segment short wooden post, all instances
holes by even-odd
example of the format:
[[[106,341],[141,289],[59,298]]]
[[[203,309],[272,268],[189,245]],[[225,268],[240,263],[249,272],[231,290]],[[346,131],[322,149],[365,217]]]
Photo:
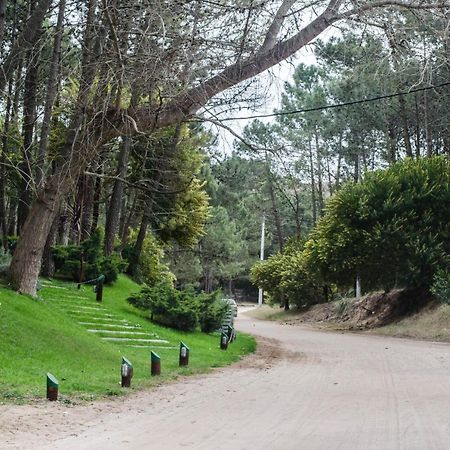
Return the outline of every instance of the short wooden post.
[[[153,376],[160,375],[161,373],[161,359],[159,355],[152,351],[151,352],[151,375]]]
[[[186,344],[181,341],[180,343],[179,360],[179,366],[188,366],[189,362],[189,353],[190,349],[189,348]]]
[[[223,350],[227,350],[228,346],[228,336],[226,332],[222,332],[221,334],[220,343],[220,348]]]
[[[121,386],[124,387],[130,387],[131,385],[131,380],[133,376],[133,368],[132,364],[127,358],[123,357],[122,359],[121,370]]]
[[[102,302],[103,289],[103,285],[105,280],[105,277],[102,273],[98,278],[96,284],[96,299],[98,302]]]
[[[56,401],[58,398],[58,393],[59,383],[55,376],[54,377],[51,373],[47,373],[47,399],[51,401]]]

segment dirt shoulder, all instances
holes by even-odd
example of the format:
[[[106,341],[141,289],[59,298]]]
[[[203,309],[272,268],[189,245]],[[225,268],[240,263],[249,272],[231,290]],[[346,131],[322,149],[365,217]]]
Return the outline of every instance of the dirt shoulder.
[[[264,320],[277,321],[286,325],[307,325],[324,330],[338,331],[362,331],[366,333],[398,337],[407,337],[420,339],[450,342],[450,306],[441,304],[431,300],[423,293],[412,293],[398,290],[387,293],[374,293],[359,300],[353,299],[347,299],[324,304],[314,305],[304,311],[292,310],[286,312],[278,308],[273,308],[267,305],[260,308],[251,308],[245,313],[252,317]]]

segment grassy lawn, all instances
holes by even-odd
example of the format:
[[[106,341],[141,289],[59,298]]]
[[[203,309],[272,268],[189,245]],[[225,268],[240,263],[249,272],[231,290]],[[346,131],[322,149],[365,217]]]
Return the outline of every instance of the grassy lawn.
[[[136,309],[125,301],[129,294],[139,290],[139,286],[124,276],[113,286],[105,286],[102,304],[96,303],[92,287],[84,286],[79,291],[73,283],[43,280],[38,300],[21,295],[0,286],[0,356],[2,363],[0,371],[0,403],[25,401],[45,396],[45,372],[52,372],[59,380],[60,399],[70,401],[77,399],[89,400],[100,396],[121,395],[129,390],[120,388],[120,368],[122,356],[126,356],[134,365],[134,374],[131,390],[152,386],[179,376],[207,371],[214,367],[226,365],[255,350],[256,344],[252,337],[240,334],[235,342],[230,344],[226,352],[219,349],[219,334],[205,334],[200,332],[184,333],[155,325],[146,318],[144,313]],[[178,367],[178,348],[181,339],[190,347],[190,364],[185,368]],[[150,377],[150,353],[151,349],[161,356],[162,375],[158,377]]]

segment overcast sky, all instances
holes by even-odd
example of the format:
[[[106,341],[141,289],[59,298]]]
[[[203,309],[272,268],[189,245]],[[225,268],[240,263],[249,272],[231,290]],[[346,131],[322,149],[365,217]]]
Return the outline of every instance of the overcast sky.
[[[243,117],[260,114],[267,114],[272,112],[281,106],[281,95],[285,81],[292,81],[292,76],[295,70],[295,66],[301,63],[308,64],[312,64],[316,62],[313,51],[313,46],[310,45],[305,47],[297,53],[296,57],[289,61],[285,61],[270,70],[263,73],[259,77],[263,85],[269,85],[268,95],[265,105],[257,109],[252,109],[244,108],[239,111],[231,111],[229,115],[221,115],[221,117]],[[211,129],[219,137],[218,147],[224,155],[232,153],[233,147],[233,142],[235,138],[231,133],[224,129],[212,124]],[[238,120],[234,121],[227,121],[226,125],[239,135],[241,135],[245,126],[251,121],[248,120]],[[335,30],[331,30],[321,35],[321,39],[326,40],[330,35],[335,34]],[[260,121],[267,122],[271,122],[274,118],[264,118]]]

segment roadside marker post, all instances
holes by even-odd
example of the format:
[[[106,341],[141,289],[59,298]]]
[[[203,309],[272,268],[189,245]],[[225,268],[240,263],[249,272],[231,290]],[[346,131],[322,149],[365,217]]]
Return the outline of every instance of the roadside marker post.
[[[56,401],[58,398],[58,393],[59,383],[55,376],[54,377],[51,373],[47,373],[47,399],[50,401]]]
[[[103,286],[105,279],[105,277],[102,273],[98,278],[96,282],[96,290],[95,288],[96,296],[96,301],[98,302],[102,302],[103,290]]]
[[[223,350],[227,350],[228,346],[228,334],[224,332],[221,333],[220,344],[220,348]]]
[[[189,362],[189,353],[190,349],[189,348],[186,344],[181,341],[180,343],[179,362],[179,366],[188,366]]]
[[[132,364],[127,358],[123,357],[122,359],[121,370],[121,386],[124,387],[130,387],[131,385],[131,380],[133,376],[133,368]]]
[[[160,356],[156,353],[152,351],[151,352],[151,374],[152,376],[156,376],[161,374],[161,360]]]

